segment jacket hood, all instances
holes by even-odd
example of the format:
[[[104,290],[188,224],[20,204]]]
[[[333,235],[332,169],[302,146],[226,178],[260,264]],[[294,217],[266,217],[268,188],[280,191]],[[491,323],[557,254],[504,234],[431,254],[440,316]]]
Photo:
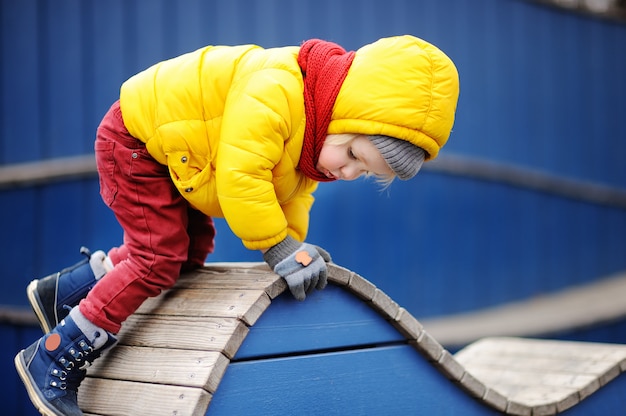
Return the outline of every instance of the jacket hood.
[[[434,159],[448,139],[453,125],[459,91],[459,82],[457,69],[451,59],[435,46],[421,39],[408,35],[380,39],[357,50],[354,59],[337,97],[328,131],[329,134],[353,133],[369,135],[384,135],[408,141],[424,149],[427,153],[426,160]]]

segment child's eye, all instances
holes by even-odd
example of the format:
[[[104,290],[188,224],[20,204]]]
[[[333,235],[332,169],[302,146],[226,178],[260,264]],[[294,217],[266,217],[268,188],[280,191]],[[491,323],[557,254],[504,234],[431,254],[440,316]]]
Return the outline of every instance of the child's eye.
[[[356,160],[357,158],[353,152],[352,148],[350,147],[348,150],[348,154],[351,159],[355,159]]]

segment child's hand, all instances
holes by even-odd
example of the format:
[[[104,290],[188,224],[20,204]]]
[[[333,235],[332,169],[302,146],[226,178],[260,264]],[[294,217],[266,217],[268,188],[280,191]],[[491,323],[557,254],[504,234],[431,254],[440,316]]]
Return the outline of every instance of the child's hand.
[[[300,243],[288,236],[285,240],[269,249],[264,255],[264,259],[272,268],[275,272],[285,279],[293,296],[298,300],[304,300],[307,294],[315,288],[319,290],[323,289],[327,283],[327,277],[326,262],[330,261],[330,256],[325,250],[307,243]]]

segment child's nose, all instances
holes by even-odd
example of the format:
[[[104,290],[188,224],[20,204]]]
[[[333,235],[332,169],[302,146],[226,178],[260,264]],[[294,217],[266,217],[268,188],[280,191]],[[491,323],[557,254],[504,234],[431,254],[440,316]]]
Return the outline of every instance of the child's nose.
[[[361,172],[356,167],[351,165],[348,165],[343,167],[341,171],[343,181],[344,180],[349,181],[357,179],[360,176]]]

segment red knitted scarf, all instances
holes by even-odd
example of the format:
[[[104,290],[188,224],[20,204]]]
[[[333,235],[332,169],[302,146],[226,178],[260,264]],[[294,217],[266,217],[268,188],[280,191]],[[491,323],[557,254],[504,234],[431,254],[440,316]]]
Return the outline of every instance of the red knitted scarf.
[[[327,177],[315,168],[324,142],[328,132],[333,107],[341,86],[346,76],[354,57],[354,51],[347,52],[337,44],[317,39],[312,39],[303,43],[299,51],[298,62],[304,77],[304,97],[306,121],[303,147],[299,163],[300,170],[308,177],[317,181],[322,181],[326,182],[334,180]]]

